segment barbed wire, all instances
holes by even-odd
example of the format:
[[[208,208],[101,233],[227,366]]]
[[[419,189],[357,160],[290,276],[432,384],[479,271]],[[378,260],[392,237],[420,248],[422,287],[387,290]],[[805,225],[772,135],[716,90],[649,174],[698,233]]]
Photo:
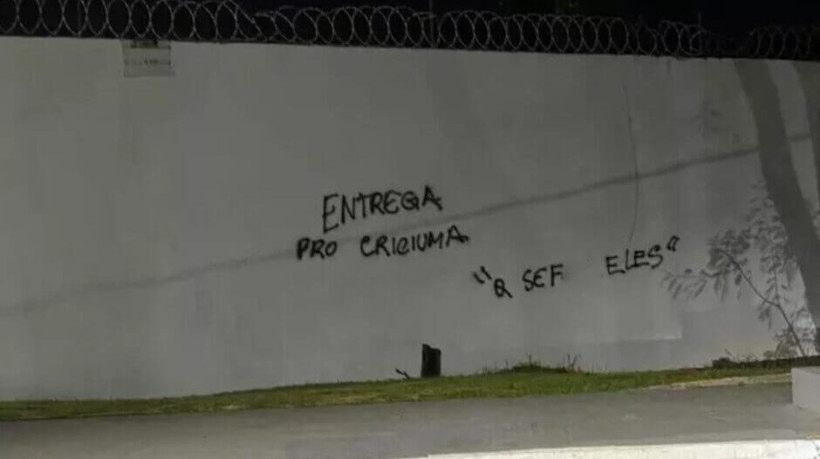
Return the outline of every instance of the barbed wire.
[[[742,37],[729,37],[708,30],[696,24],[667,21],[652,25],[614,17],[526,14],[503,15],[482,11],[456,11],[439,14],[393,6],[318,8],[282,7],[265,11],[249,12],[232,0],[0,0],[0,35],[218,42],[251,42],[314,45],[452,49],[546,53],[662,55],[682,57],[735,57],[804,60],[820,60],[820,27],[771,26],[756,29]]]

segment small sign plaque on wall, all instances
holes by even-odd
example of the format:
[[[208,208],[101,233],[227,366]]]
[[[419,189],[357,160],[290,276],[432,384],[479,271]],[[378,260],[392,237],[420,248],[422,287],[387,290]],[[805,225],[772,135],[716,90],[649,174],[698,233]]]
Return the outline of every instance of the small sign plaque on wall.
[[[149,40],[137,40],[123,42],[124,77],[166,77],[173,76],[170,42],[161,42]]]

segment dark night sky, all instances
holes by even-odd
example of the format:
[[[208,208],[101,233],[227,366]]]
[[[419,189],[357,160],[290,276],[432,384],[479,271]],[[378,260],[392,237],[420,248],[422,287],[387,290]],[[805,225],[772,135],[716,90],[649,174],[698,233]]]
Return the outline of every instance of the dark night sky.
[[[619,16],[631,18],[642,17],[650,23],[662,18],[696,23],[699,11],[707,27],[724,30],[731,33],[762,25],[783,24],[820,25],[820,0],[786,0],[762,2],[733,0],[700,0],[690,1],[656,0],[577,0],[583,14]],[[518,13],[549,13],[554,11],[555,0],[432,0],[435,12],[470,9],[494,11],[503,14]],[[303,0],[295,1],[259,0],[236,0],[249,9],[271,8],[282,5],[314,6],[324,8],[348,5],[403,5],[419,10],[427,10],[431,2],[427,0],[394,0],[372,1],[350,0]]]
[[[695,0],[691,1],[661,0],[233,0],[250,13],[285,6],[314,7],[325,9],[342,6],[376,6],[381,5],[404,6],[420,11],[428,11],[431,5],[434,13],[442,13],[457,10],[488,10],[502,15],[532,13],[554,13],[556,2],[565,4],[574,2],[577,8],[572,12],[583,15],[615,16],[634,21],[640,18],[649,26],[655,26],[660,19],[665,19],[693,24],[700,18],[703,26],[721,36],[731,38],[742,38],[753,28],[768,25],[811,25],[820,28],[820,0],[780,0],[776,2],[756,2],[752,0]],[[67,14],[67,21],[73,20],[72,12],[82,10],[69,7],[38,9],[35,1],[23,1],[18,12],[25,22],[32,27],[41,16],[49,23],[60,22],[59,14]],[[122,4],[114,1],[113,6],[121,5],[119,9],[113,7],[106,20],[116,22],[118,16],[124,24],[116,24],[116,30],[124,29],[128,18],[122,5],[130,3],[134,0],[122,0]],[[105,12],[100,2],[88,2],[96,8],[89,8],[88,13],[91,22],[104,20]],[[9,8],[16,3],[0,1],[0,18],[14,14]],[[48,0],[46,5],[77,2],[79,0]],[[151,4],[160,0],[141,0],[141,4]],[[45,30],[36,32],[46,34]]]

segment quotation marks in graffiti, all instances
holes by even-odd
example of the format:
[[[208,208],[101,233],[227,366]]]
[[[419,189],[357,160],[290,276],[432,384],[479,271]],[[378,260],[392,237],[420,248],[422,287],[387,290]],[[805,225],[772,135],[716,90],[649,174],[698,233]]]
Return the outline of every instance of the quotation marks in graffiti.
[[[665,257],[677,251],[677,246],[680,241],[679,236],[673,236],[664,244],[654,244],[646,249],[625,249],[623,253],[604,256],[604,265],[605,271],[608,275],[623,274],[641,268],[655,269],[665,262]],[[557,263],[545,264],[536,268],[528,268],[524,270],[521,279],[525,292],[531,293],[538,290],[555,288],[559,284],[565,280],[566,271],[565,263]],[[513,295],[502,278],[493,277],[483,265],[478,272],[473,272],[474,279],[480,284],[492,283],[495,295],[499,298],[513,298]]]
[[[481,266],[479,272],[473,272],[474,279],[480,284],[484,284],[488,282],[492,282],[492,286],[494,290],[494,294],[499,298],[513,298],[513,296],[506,286],[506,282],[501,278],[493,278],[483,265]]]
[[[564,277],[564,263],[554,263],[536,268],[529,268],[524,271],[521,277],[525,292],[530,292],[537,289],[550,288],[555,287]],[[479,271],[472,273],[475,280],[480,284],[485,284],[491,282],[496,297],[501,298],[513,298],[513,295],[507,286],[506,281],[502,278],[492,276],[483,265]]]
[[[642,249],[626,249],[623,254],[613,255],[606,255],[605,260],[606,271],[608,275],[625,274],[633,270],[646,267],[654,270],[664,262],[664,247],[659,244],[655,244],[646,250]],[[678,243],[680,238],[673,235],[665,245],[665,250],[669,252],[676,252]]]

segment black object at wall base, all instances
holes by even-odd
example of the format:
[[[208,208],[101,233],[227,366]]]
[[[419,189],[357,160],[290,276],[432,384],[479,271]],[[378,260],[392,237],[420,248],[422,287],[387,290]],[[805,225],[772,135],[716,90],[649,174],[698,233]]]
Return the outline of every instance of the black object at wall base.
[[[441,375],[441,350],[430,346],[426,344],[423,344],[422,349],[422,359],[421,376],[422,378],[437,377]]]

